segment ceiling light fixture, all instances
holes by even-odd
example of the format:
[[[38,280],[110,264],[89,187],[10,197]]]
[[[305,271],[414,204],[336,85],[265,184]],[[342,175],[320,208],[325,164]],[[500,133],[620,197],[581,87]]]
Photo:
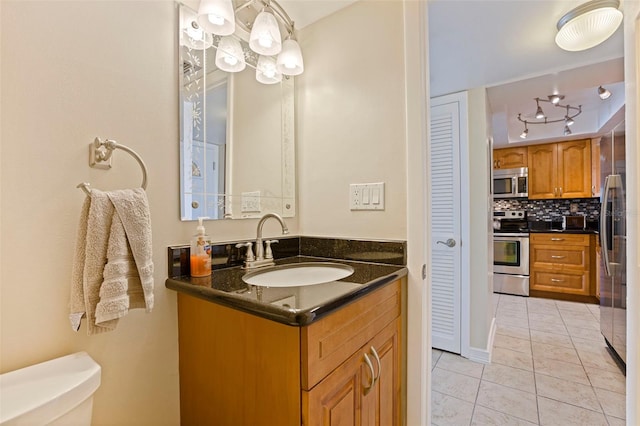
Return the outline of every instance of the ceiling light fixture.
[[[572,133],[568,126],[574,125],[574,118],[581,114],[581,104],[577,107],[569,105],[560,105],[560,100],[564,99],[564,95],[552,95],[547,97],[549,99],[538,98],[534,98],[537,106],[536,110],[535,119],[529,119],[523,118],[520,112],[516,118],[524,124],[524,131],[519,135],[523,139],[527,138],[528,134],[528,125],[537,124],[548,124],[564,122],[564,135],[566,136]],[[549,119],[544,113],[540,105],[540,102],[547,102],[551,104],[555,107],[566,109],[566,112],[562,118],[554,119]],[[558,98],[558,102],[554,103],[555,96]]]
[[[602,86],[599,86],[597,91],[599,96],[602,100],[606,100],[607,99],[611,96],[611,92],[607,89],[603,88]]]
[[[228,72],[242,71],[247,63],[255,67],[257,80],[266,84],[270,84],[281,81],[282,75],[293,76],[301,74],[304,70],[303,58],[300,47],[295,38],[294,23],[280,4],[275,0],[238,0],[234,9],[232,0],[201,0],[197,15],[193,16],[185,14],[185,18],[181,25],[181,43],[191,49],[203,50],[213,45],[216,50],[216,67]],[[258,69],[257,62],[262,58],[262,68]],[[237,44],[233,43],[227,38],[236,38]]]
[[[558,32],[555,39],[557,45],[561,48],[568,51],[579,51],[588,49],[598,45],[606,40],[613,35],[622,22],[623,18],[623,13],[619,10],[620,0],[592,0],[573,9],[560,18],[557,24]]]
[[[540,99],[538,98],[536,98],[537,107],[536,112],[535,118],[538,119],[545,119],[545,115],[542,109],[539,104]]]

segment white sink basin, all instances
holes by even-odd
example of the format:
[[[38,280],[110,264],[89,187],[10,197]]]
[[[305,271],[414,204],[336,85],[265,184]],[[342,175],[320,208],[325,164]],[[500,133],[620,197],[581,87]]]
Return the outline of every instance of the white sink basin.
[[[337,263],[325,262],[308,262],[304,263],[288,264],[250,272],[244,275],[242,279],[245,283],[258,286],[275,287],[290,287],[307,286],[331,282],[347,277],[353,274],[354,270],[350,266]]]

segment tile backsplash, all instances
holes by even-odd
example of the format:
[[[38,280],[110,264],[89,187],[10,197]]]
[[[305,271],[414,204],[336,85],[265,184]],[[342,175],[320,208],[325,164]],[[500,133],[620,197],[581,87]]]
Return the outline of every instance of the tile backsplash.
[[[600,200],[597,198],[585,198],[581,199],[564,199],[542,200],[512,199],[494,200],[494,211],[525,210],[527,213],[528,220],[547,221],[554,221],[561,220],[562,216],[578,214],[585,215],[588,220],[598,220],[600,209]],[[574,213],[570,211],[571,204],[577,204],[577,212]]]

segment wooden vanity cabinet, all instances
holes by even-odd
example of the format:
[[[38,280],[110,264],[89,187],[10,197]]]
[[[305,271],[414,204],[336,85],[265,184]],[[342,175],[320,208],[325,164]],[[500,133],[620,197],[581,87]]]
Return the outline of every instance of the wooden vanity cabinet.
[[[533,199],[582,198],[592,197],[591,143],[589,139],[528,146],[529,181],[528,198]]]
[[[522,147],[495,149],[493,152],[493,169],[506,169],[528,167],[528,162],[527,158],[528,150],[526,146]]]
[[[595,234],[541,233],[535,233],[530,235],[530,291],[537,291],[555,293],[566,295],[591,296],[596,297],[595,274]]]
[[[181,425],[224,424],[243,425],[401,425],[402,361],[401,340],[401,280],[382,287],[307,326],[298,327],[283,324],[178,292]]]

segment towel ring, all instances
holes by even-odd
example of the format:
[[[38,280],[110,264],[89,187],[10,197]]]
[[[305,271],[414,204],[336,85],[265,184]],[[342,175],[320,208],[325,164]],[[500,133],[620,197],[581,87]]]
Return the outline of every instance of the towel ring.
[[[145,164],[141,157],[133,150],[112,140],[101,141],[99,137],[96,137],[93,143],[89,145],[90,151],[90,156],[89,165],[94,168],[111,169],[111,157],[114,150],[119,149],[129,153],[138,163],[142,170],[142,182],[141,187],[146,190],[147,182],[147,169]],[[90,184],[85,182],[77,185],[77,187],[83,190],[88,196],[91,193]]]

